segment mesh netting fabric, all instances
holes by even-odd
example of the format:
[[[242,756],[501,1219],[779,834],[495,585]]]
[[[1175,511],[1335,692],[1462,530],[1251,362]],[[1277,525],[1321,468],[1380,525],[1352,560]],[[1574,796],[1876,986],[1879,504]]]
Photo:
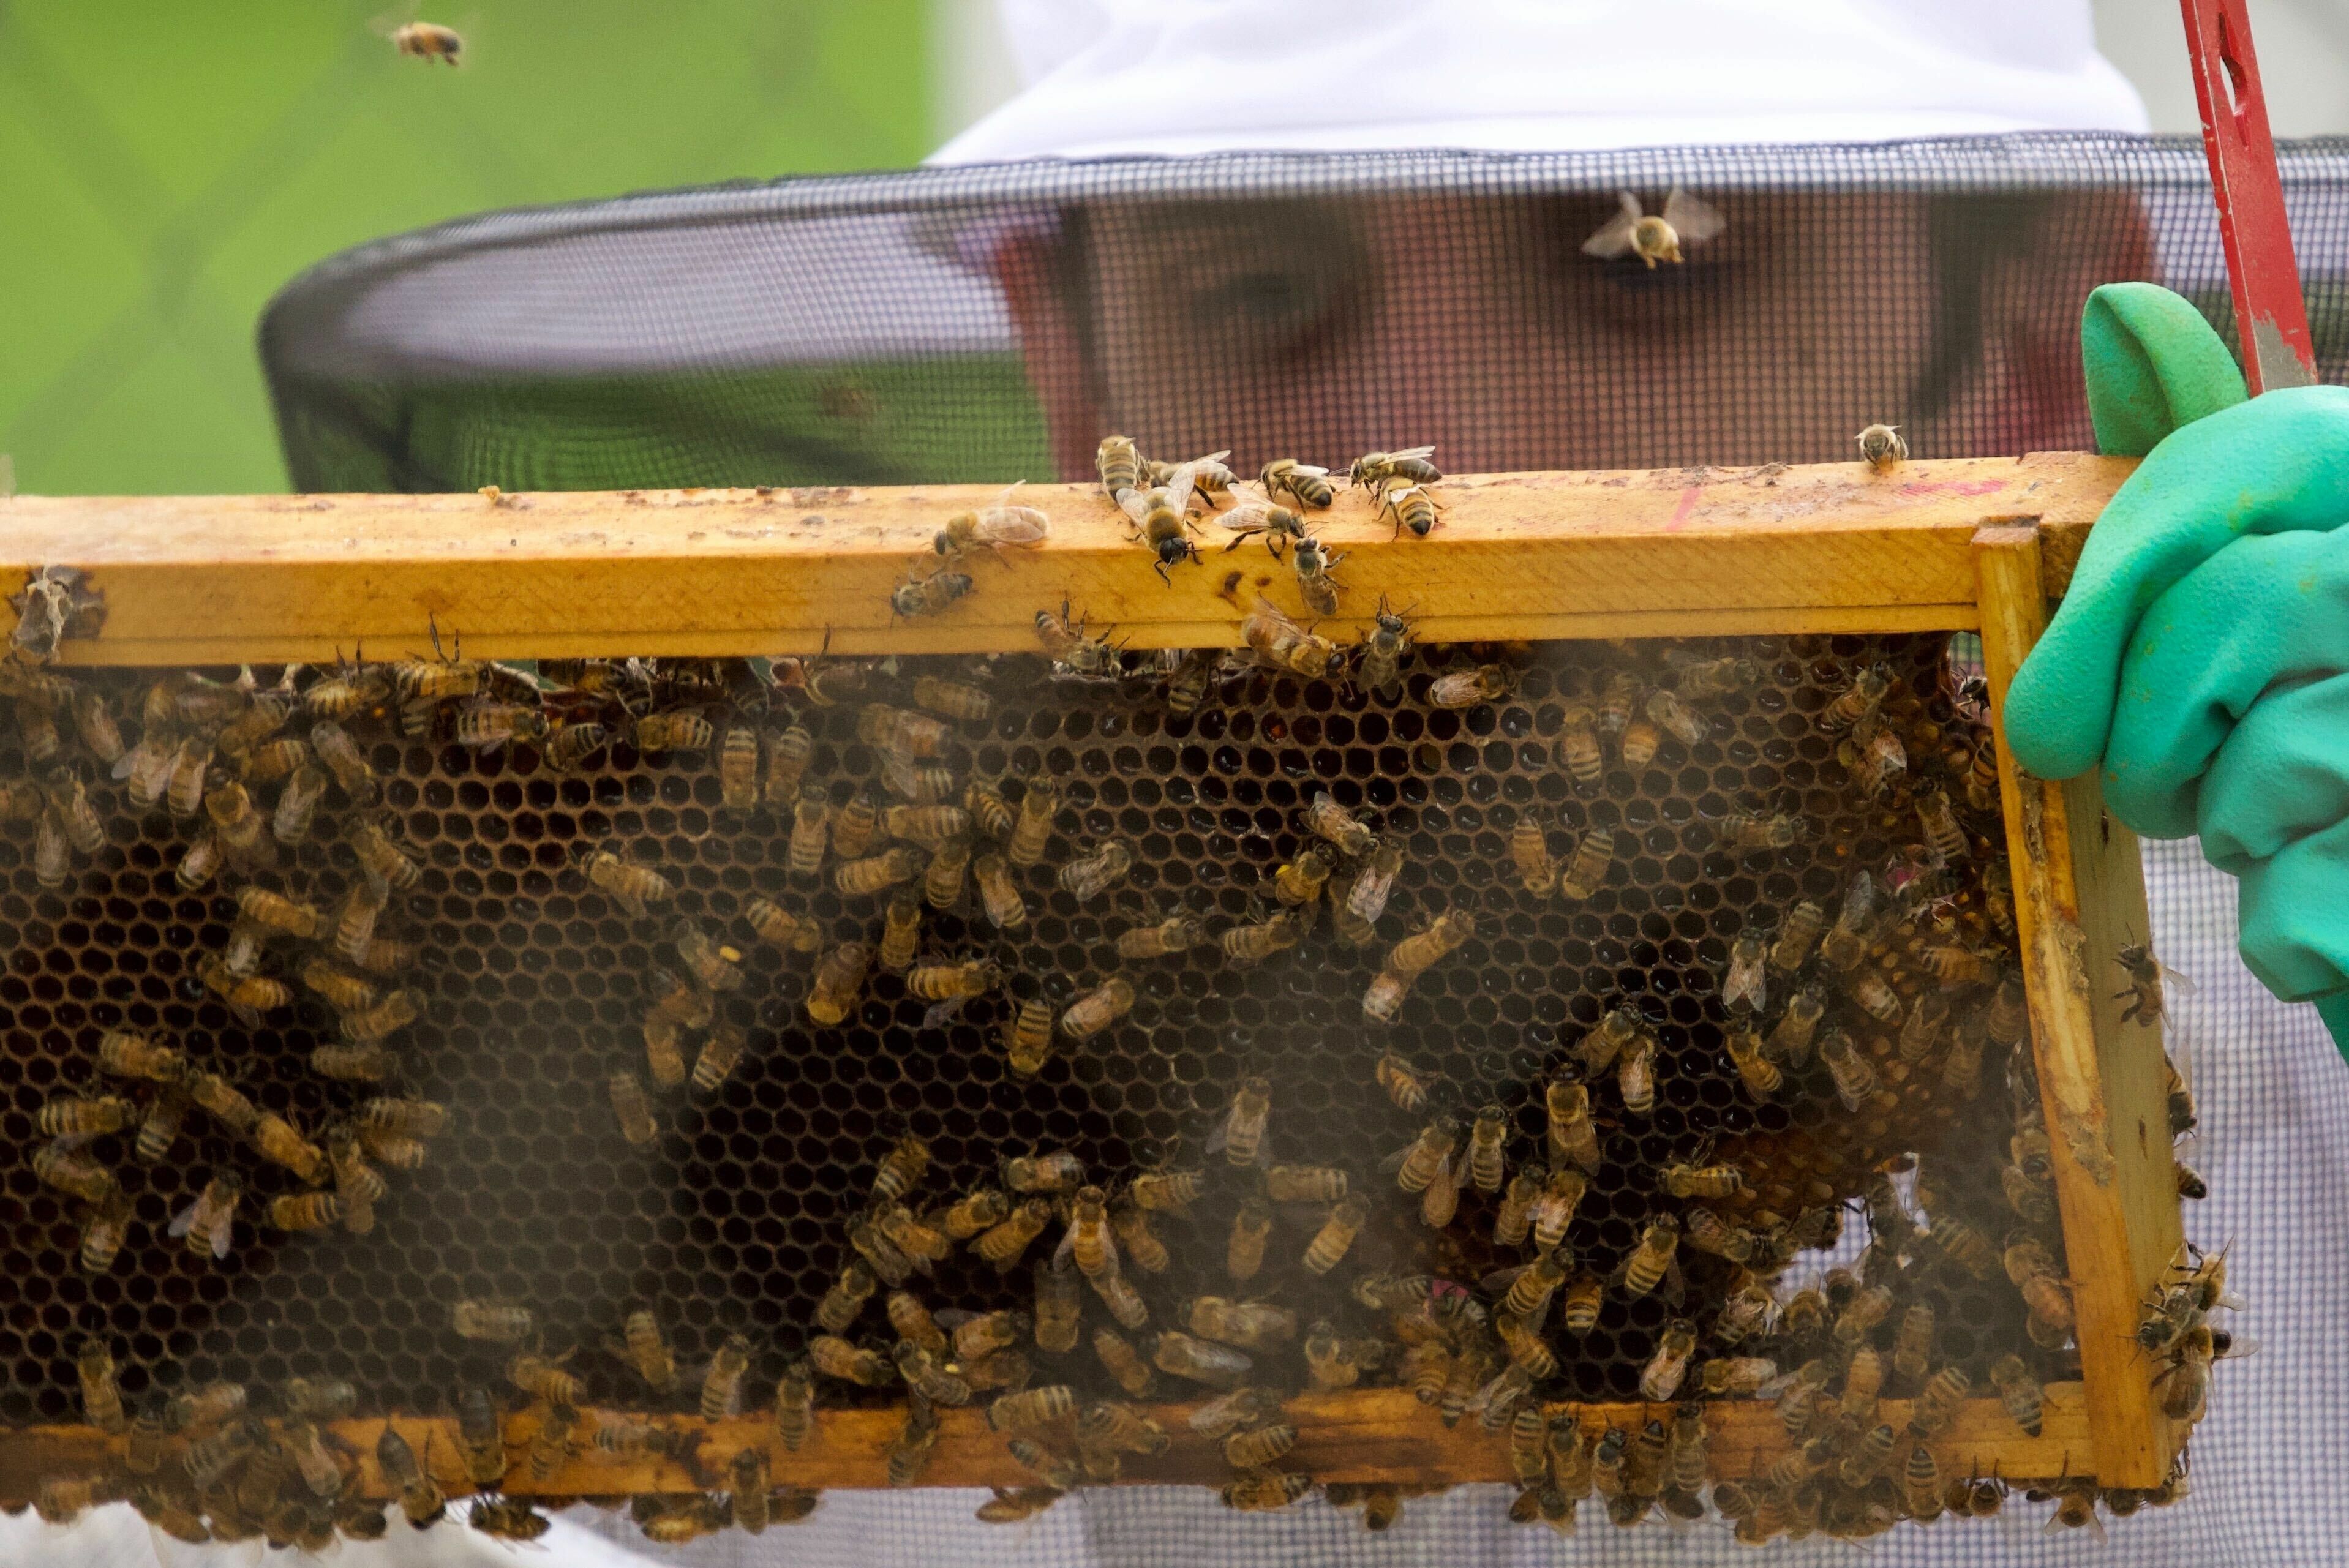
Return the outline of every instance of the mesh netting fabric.
[[[1899,144],[1523,156],[1399,153],[1030,164],[714,189],[467,220],[337,257],[291,285],[264,323],[263,349],[299,489],[410,491],[1082,478],[1100,434],[1123,428],[1153,453],[1233,449],[1235,467],[1433,441],[1449,470],[1840,460],[1863,423],[1900,422],[1920,457],[2087,446],[2075,352],[2078,303],[2096,282],[2151,277],[2182,290],[2232,335],[2202,151],[2191,141],[2053,135]],[[2271,1005],[2233,960],[2225,883],[2177,847],[2150,847],[2156,940],[2203,988],[2175,1013],[2203,1065],[2209,1205],[2188,1216],[2199,1241],[2233,1243],[2262,1355],[2225,1373],[2195,1446],[2194,1500],[2112,1526],[2134,1561],[2321,1561],[2344,1527],[2343,1457],[2305,1436],[2336,1420],[2344,1380],[2323,1292],[2341,1279],[2338,1222],[2349,1173],[2321,1150],[2349,1146],[2349,1101],[2312,1013]],[[974,1495],[833,1497],[802,1534],[701,1542],[680,1561],[1333,1562],[1732,1560],[1723,1528],[1618,1535],[1589,1511],[1578,1542],[1508,1527],[1499,1489],[1468,1488],[1412,1509],[1388,1538],[1314,1501],[1274,1520],[1232,1519],[1205,1493],[1138,1488],[1075,1498],[1032,1526],[993,1533],[969,1520]],[[1678,182],[1719,205],[1729,226],[1676,269],[1579,253],[1627,188],[1652,208]],[[2078,1537],[2043,1538],[2021,1504],[1992,1528],[1904,1529],[1872,1550],[1899,1563],[2057,1562],[2110,1554]],[[2283,175],[2305,268],[2330,267],[2349,237],[2349,143],[2286,148]],[[291,1269],[276,1303],[233,1302],[220,1342],[267,1362],[357,1286]],[[2349,304],[2330,274],[2307,284],[2325,378],[2349,369]],[[456,1057],[487,1078],[509,1072],[498,1037],[532,1020],[485,1010]],[[27,1414],[57,1415],[57,1359],[27,1360],[13,1387]],[[367,1375],[407,1391],[445,1369],[394,1354]]]
[[[272,306],[261,336],[295,485],[305,490],[395,490],[954,481],[1083,477],[1100,434],[1123,429],[1151,453],[1235,449],[1238,467],[1434,441],[1449,471],[1839,460],[1864,423],[1899,422],[1920,457],[2085,447],[2090,438],[2075,367],[2078,305],[2095,283],[2148,277],[2179,287],[2231,333],[2221,252],[2199,144],[2179,139],[2044,134],[1887,144],[1534,155],[1408,152],[1027,163],[717,188],[470,219],[358,249],[306,273]],[[1653,209],[1677,182],[1719,205],[1728,226],[1677,268],[1581,253],[1627,189]],[[2282,172],[2302,255],[2322,271],[2349,236],[2349,143],[2286,148]],[[2339,277],[2311,280],[2311,312],[2326,375],[2349,360]]]

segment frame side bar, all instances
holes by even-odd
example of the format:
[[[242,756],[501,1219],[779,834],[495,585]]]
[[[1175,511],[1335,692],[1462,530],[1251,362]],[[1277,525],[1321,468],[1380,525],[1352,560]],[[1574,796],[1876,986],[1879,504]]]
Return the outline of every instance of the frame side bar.
[[[2100,944],[2116,923],[2145,920],[2141,879],[2127,883],[2113,866],[2135,860],[2135,842],[2104,814],[2095,777],[2064,786],[2023,773],[2009,749],[2002,722],[2009,684],[2046,625],[2042,552],[2036,519],[1982,527],[1973,542],[1981,583],[1982,630],[2038,1081],[2050,1139],[2098,1479],[2106,1485],[2152,1488],[2168,1477],[2180,1439],[2160,1408],[2154,1366],[2133,1341],[2147,1292],[2175,1255],[2183,1238],[2167,1119],[2149,1125],[2143,1085],[2160,1082],[2160,1035],[2120,1025],[2116,1004],[2092,999],[2111,987],[2113,949]],[[2134,885],[2134,909],[2116,911],[2106,901],[2127,896]],[[2092,851],[2075,835],[2085,826],[2100,839]]]

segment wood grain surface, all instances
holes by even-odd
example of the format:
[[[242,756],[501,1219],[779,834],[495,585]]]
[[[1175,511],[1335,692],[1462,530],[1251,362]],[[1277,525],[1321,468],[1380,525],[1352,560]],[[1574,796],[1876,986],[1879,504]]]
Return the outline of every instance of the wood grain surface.
[[[1029,485],[1018,500],[1047,511],[1054,528],[1046,546],[960,560],[975,591],[936,616],[896,618],[887,602],[895,584],[941,565],[931,541],[949,516],[995,500],[1000,487],[578,492],[479,496],[18,497],[0,502],[0,582],[45,563],[84,567],[109,603],[103,633],[66,645],[67,663],[123,665],[326,660],[361,646],[377,656],[425,651],[429,625],[461,635],[468,654],[493,657],[813,653],[829,634],[835,653],[1001,652],[1034,649],[1034,615],[1067,602],[1131,646],[1237,645],[1237,623],[1260,593],[1304,618],[1293,574],[1261,546],[1199,518],[1200,564],[1178,564],[1168,585],[1098,486]],[[1342,641],[1360,634],[1381,596],[1413,613],[1424,640],[1924,630],[1971,627],[1979,620],[1970,538],[1984,519],[2027,513],[2042,517],[2050,542],[2050,588],[2059,588],[2088,524],[2130,467],[2127,460],[2061,454],[1910,463],[1880,476],[1859,465],[1464,476],[1438,487],[1447,510],[1431,538],[1393,537],[1358,490],[1311,520],[1340,560],[1341,613],[1323,628]]]

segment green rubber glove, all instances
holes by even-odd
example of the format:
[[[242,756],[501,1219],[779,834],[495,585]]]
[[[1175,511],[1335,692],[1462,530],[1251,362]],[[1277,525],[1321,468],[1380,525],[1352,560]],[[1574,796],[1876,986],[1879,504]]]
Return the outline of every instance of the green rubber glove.
[[[2251,401],[2222,343],[2187,301],[2149,284],[2117,284],[2092,294],[2082,328],[2091,410],[2105,450],[2149,456],[2099,517],[2062,606],[2009,692],[2005,726],[2018,761],[2038,776],[2064,779],[2102,763],[2108,807],[2137,832],[2163,839],[2200,831],[2207,857],[2240,879],[2240,948],[2248,966],[2282,998],[2313,1001],[2349,1056],[2349,533],[2333,531],[2349,518],[2349,388],[2285,389]]]

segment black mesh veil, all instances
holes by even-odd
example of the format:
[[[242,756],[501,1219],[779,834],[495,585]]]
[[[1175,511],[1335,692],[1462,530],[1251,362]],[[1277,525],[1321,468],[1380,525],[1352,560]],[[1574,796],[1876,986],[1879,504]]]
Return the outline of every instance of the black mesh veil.
[[[471,218],[353,250],[295,280],[268,311],[261,338],[294,481],[302,490],[402,490],[972,480],[1080,475],[1101,432],[1127,430],[1150,452],[1233,448],[1243,469],[1284,451],[1328,463],[1357,450],[1434,441],[1450,470],[1836,459],[1864,423],[1901,422],[1919,455],[1978,455],[2087,444],[2075,349],[2079,301],[2096,282],[2149,277],[2182,290],[2232,332],[2202,150],[2189,139],[2045,134],[1866,145],[1720,148],[1547,155],[1389,152],[1025,163],[711,188]],[[2336,263],[2349,232],[2349,146],[2332,140],[2286,148],[2282,163],[2325,374],[2337,377],[2346,356]],[[1677,183],[1715,203],[1728,226],[1676,268],[1580,252],[1627,190],[1654,208]]]

